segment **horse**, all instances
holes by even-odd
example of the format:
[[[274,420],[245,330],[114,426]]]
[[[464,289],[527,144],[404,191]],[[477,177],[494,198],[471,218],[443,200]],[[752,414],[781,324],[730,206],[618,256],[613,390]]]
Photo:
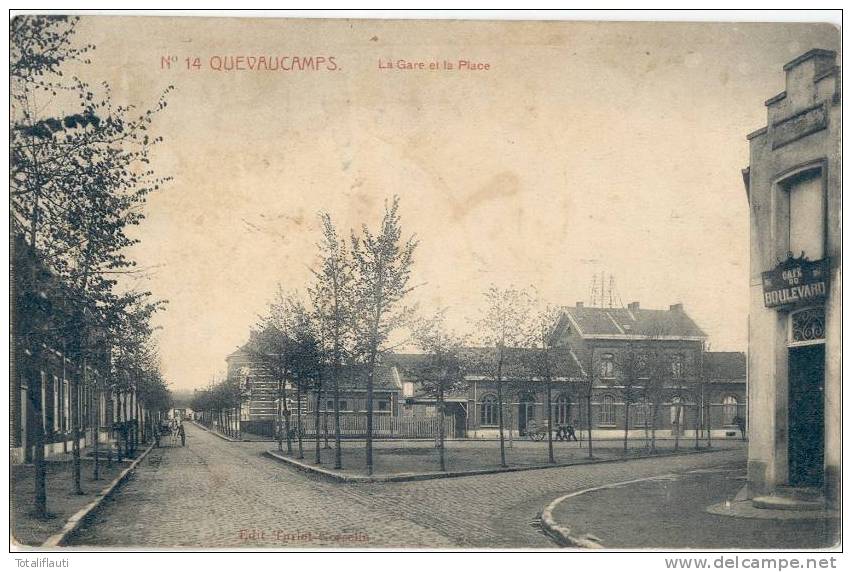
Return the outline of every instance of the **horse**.
[[[170,443],[172,447],[176,446],[179,434],[179,429],[177,420],[172,419],[169,426],[170,434],[169,432],[170,438]]]

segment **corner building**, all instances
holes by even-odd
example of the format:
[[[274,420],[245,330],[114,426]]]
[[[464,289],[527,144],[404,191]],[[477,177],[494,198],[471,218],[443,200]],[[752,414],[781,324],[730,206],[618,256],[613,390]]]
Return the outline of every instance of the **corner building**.
[[[834,51],[814,49],[785,64],[786,90],[766,101],[767,125],[750,134],[750,164],[743,172],[750,212],[750,301],[748,362],[750,415],[749,428],[748,492],[753,499],[772,499],[792,503],[804,500],[836,507],[839,503],[841,440],[841,162],[841,78]]]

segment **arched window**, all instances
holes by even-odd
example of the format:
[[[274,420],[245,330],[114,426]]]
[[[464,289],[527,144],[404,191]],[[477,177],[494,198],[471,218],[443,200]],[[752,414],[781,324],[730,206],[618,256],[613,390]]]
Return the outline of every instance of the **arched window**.
[[[643,398],[633,406],[634,418],[634,425],[641,427],[644,427],[650,423],[651,419],[651,407],[649,402],[644,398]]]
[[[601,355],[599,367],[600,374],[601,378],[609,379],[614,378],[614,357],[612,353],[605,353]]]
[[[560,394],[553,403],[553,411],[552,420],[554,424],[565,424],[570,423],[570,416],[571,400],[566,394]]]
[[[736,424],[735,420],[738,415],[738,401],[736,397],[732,395],[725,396],[722,401],[723,409],[723,421],[725,425],[734,425]]]
[[[495,396],[491,395],[487,395],[482,398],[480,409],[480,424],[483,426],[492,426],[497,425],[498,414],[497,401]]]
[[[614,398],[610,395],[604,395],[601,400],[600,407],[600,419],[599,423],[602,425],[615,425],[614,404]]]
[[[670,419],[672,425],[683,425],[684,417],[684,410],[682,397],[676,396],[671,399]]]

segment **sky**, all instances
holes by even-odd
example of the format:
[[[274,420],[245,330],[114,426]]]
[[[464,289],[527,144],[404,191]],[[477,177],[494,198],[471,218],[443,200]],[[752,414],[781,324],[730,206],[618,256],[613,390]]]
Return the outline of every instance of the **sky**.
[[[556,304],[588,303],[593,275],[613,276],[619,301],[659,309],[678,302],[708,335],[711,350],[747,350],[748,207],[740,170],[749,163],[746,134],[766,124],[765,100],[784,90],[783,64],[811,48],[839,49],[839,33],[830,25],[306,20],[231,18],[85,17],[77,29],[80,41],[96,44],[90,64],[75,71],[91,83],[108,81],[115,101],[150,108],[168,85],[175,87],[153,130],[165,138],[154,154],[153,168],[174,179],[150,199],[132,256],[151,272],[145,287],[170,304],[156,319],[164,374],[177,391],[203,386],[226,367],[225,357],[244,342],[280,283],[286,289],[305,289],[316,261],[319,211],[328,211],[342,231],[378,223],[386,199],[399,195],[404,232],[418,237],[411,299],[426,312],[446,307],[452,325],[467,330],[482,310],[483,292],[491,285],[535,286],[544,298]],[[291,65],[293,56],[326,59],[319,69],[292,71],[258,69],[214,70],[241,56],[241,67],[256,67],[261,56]],[[423,62],[425,69],[397,69],[397,61]],[[459,60],[488,65],[488,69],[458,69]]]

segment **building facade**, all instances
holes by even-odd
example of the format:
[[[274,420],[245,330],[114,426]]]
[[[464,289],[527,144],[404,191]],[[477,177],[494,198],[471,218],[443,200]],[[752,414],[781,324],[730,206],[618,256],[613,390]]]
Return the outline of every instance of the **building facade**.
[[[835,52],[817,49],[808,52],[785,64],[786,90],[766,101],[767,125],[750,134],[750,164],[743,172],[750,212],[749,397],[753,413],[750,419],[748,485],[752,497],[784,495],[788,487],[804,487],[819,490],[831,504],[838,502],[841,446],[841,236],[840,217],[841,181],[841,80]]]
[[[678,304],[667,310],[643,310],[635,302],[626,309],[574,307],[565,308],[553,332],[549,361],[551,377],[550,400],[553,424],[569,424],[582,431],[591,428],[595,438],[622,438],[626,429],[630,438],[645,438],[652,427],[658,437],[689,436],[720,438],[745,438],[747,414],[746,358],[743,352],[703,352],[705,335]],[[465,362],[464,384],[444,397],[446,415],[454,418],[455,437],[495,438],[499,430],[498,388],[494,373],[487,365],[495,362],[492,348],[465,348],[462,355]],[[502,390],[504,434],[523,437],[532,423],[538,426],[547,422],[548,386],[534,365],[538,349],[508,348],[504,357]],[[421,390],[416,372],[418,362],[424,358],[416,354],[400,354],[386,357],[400,375],[404,400],[401,415],[414,417],[436,415],[436,398]],[[632,382],[625,383],[625,376],[630,375],[628,362],[635,364]],[[650,388],[652,377],[657,385]]]
[[[33,461],[39,428],[45,457],[72,452],[75,426],[79,429],[79,447],[85,447],[94,442],[94,432],[98,430],[98,441],[105,447],[115,439],[112,429],[114,421],[145,420],[147,410],[139,400],[135,386],[122,391],[115,391],[106,380],[110,366],[110,345],[95,333],[87,343],[81,339],[78,317],[80,308],[58,278],[44,265],[22,238],[17,237],[12,246],[10,365],[10,463],[28,463]],[[88,345],[88,359],[83,360],[83,346]]]

